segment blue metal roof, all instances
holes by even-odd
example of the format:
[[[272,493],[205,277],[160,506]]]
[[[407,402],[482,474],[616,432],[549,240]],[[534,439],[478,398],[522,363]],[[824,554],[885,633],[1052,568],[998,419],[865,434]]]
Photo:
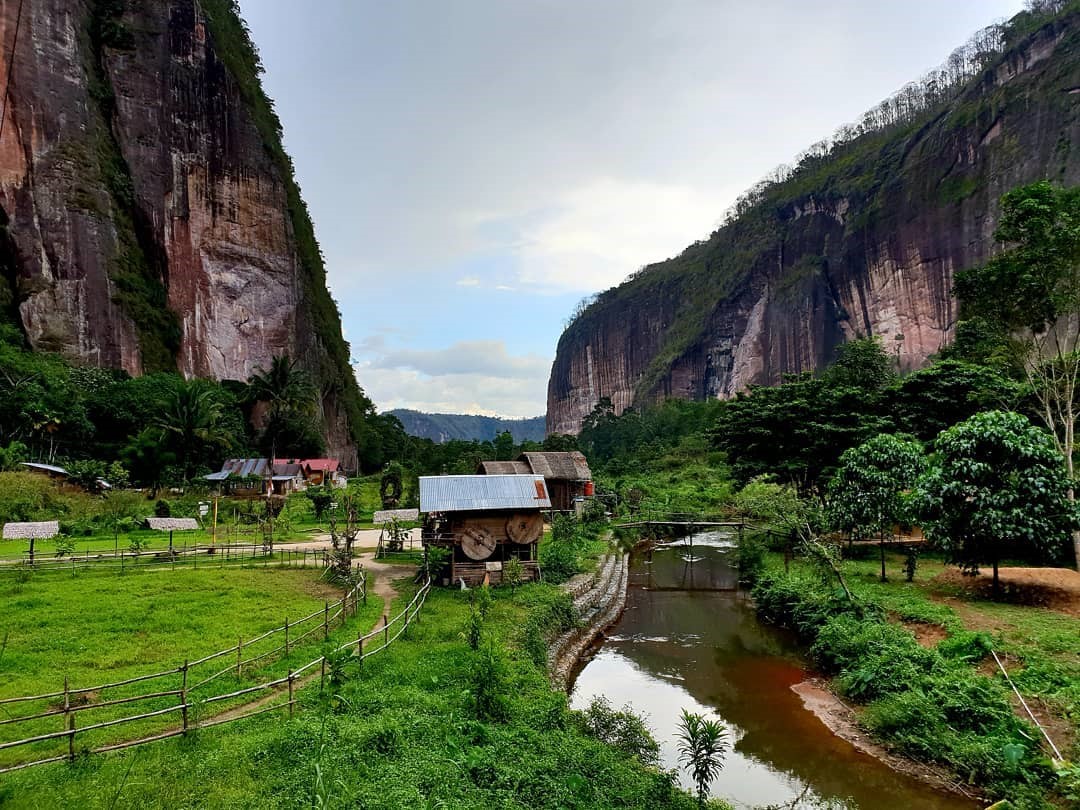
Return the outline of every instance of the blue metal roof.
[[[542,475],[454,475],[450,476],[423,476],[419,478],[421,512],[444,512],[486,510],[534,509],[550,508],[551,504]]]

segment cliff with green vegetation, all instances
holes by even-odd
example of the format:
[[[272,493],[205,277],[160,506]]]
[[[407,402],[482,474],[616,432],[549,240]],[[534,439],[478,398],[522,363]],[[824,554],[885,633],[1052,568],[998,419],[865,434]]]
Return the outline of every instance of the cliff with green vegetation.
[[[834,357],[838,346],[856,336],[880,336],[904,369],[918,368],[953,337],[958,311],[951,292],[955,272],[982,263],[993,251],[1000,196],[1011,188],[1044,178],[1068,186],[1080,182],[1080,161],[1071,144],[1080,141],[1080,2],[1048,0],[1004,23],[982,30],[940,66],[799,157],[795,166],[782,166],[740,199],[717,231],[670,260],[647,266],[619,286],[601,293],[578,313],[561,338],[548,387],[548,432],[578,433],[583,419],[606,397],[619,414],[627,407],[670,397],[689,399],[727,398],[751,384],[775,384],[787,373],[820,369]]]
[[[355,381],[313,227],[282,145],[280,123],[260,85],[261,64],[234,0],[47,0],[5,4],[0,14],[0,37],[12,56],[0,68],[0,83],[7,89],[0,143],[0,310],[7,337],[33,349],[62,353],[74,364],[123,369],[134,375],[164,370],[221,380],[245,378],[280,354],[296,357],[318,385],[322,421],[329,450],[355,466],[355,447],[366,440],[373,408]]]

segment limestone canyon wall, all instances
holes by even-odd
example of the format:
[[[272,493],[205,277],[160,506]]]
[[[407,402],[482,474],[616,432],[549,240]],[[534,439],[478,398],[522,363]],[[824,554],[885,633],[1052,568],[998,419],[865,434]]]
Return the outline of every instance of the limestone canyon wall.
[[[857,140],[846,153],[817,170],[809,187],[803,177],[778,186],[762,204],[670,261],[648,267],[631,280],[603,294],[562,334],[549,383],[547,431],[573,434],[601,397],[609,397],[616,409],[669,396],[696,399],[731,396],[751,384],[776,384],[784,373],[818,369],[830,361],[839,343],[856,336],[877,335],[906,369],[919,366],[953,337],[958,308],[951,294],[953,274],[990,256],[1000,195],[1016,186],[1044,178],[1071,185],[1080,182],[1080,160],[1072,144],[1080,144],[1080,16],[1072,15],[1025,36],[947,106],[929,110],[915,125]]]
[[[351,454],[352,437],[341,399],[358,394],[320,267],[311,267],[298,248],[296,190],[274,134],[259,125],[251,94],[225,62],[203,4],[195,0],[0,0],[0,38],[7,58],[0,66],[0,86],[7,87],[0,144],[0,241],[7,292],[21,328],[33,348],[62,351],[75,361],[124,369],[133,374],[174,367],[186,375],[242,380],[283,352],[298,357],[321,385],[328,444],[346,460]],[[218,0],[223,16],[233,13],[227,3]],[[306,210],[299,221],[309,229]]]

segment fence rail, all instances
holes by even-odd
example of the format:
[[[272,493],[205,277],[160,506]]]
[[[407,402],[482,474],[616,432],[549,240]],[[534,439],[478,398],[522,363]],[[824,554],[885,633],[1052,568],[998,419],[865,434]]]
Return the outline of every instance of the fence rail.
[[[145,550],[137,552],[131,550],[84,552],[47,557],[39,553],[31,558],[28,553],[17,556],[0,557],[0,575],[31,571],[38,573],[58,572],[75,574],[78,570],[87,569],[124,571],[163,566],[191,565],[196,569],[210,565],[221,567],[230,565],[267,567],[273,564],[283,567],[329,566],[329,551],[321,549],[274,549],[270,546],[255,544],[225,544]]]
[[[73,689],[65,682],[64,691],[3,699],[0,704],[8,706],[36,701],[62,700],[62,704],[44,711],[4,720],[1,725],[17,725],[59,715],[63,717],[61,730],[35,734],[0,743],[0,751],[63,740],[67,741],[67,752],[14,763],[0,768],[0,774],[33,766],[76,758],[76,737],[90,732],[180,713],[180,724],[176,727],[131,739],[88,747],[90,753],[101,753],[148,743],[287,707],[291,718],[296,704],[294,690],[300,677],[312,678],[316,667],[320,667],[320,677],[325,680],[327,657],[322,655],[288,671],[286,675],[250,686],[203,697],[194,694],[219,678],[231,673],[242,674],[243,667],[274,653],[288,650],[306,636],[322,630],[324,640],[329,639],[332,624],[344,624],[350,612],[355,616],[361,603],[366,604],[366,576],[362,573],[360,582],[338,601],[293,622],[287,619],[283,625],[246,642],[240,639],[236,647],[227,648],[176,668],[98,686]],[[333,653],[348,651],[360,662],[385,649],[408,632],[409,625],[416,622],[432,585],[428,579],[404,609],[391,619],[384,614],[381,626],[335,647]],[[107,690],[172,676],[180,676],[179,689],[165,689],[94,702],[73,702],[73,696],[98,695]],[[77,721],[86,711],[170,697],[170,705],[80,726]],[[253,706],[249,711],[243,711],[243,704],[231,713],[201,721],[201,708],[266,692],[266,699],[245,701]],[[193,685],[188,685],[192,668],[231,653],[237,654],[236,662]],[[284,634],[284,643],[256,657],[244,661],[242,649],[279,634]],[[302,636],[289,640],[289,630],[311,623]],[[273,701],[281,687],[287,687],[287,700]],[[191,718],[192,710],[197,712],[195,720]],[[373,639],[378,646],[368,646]]]

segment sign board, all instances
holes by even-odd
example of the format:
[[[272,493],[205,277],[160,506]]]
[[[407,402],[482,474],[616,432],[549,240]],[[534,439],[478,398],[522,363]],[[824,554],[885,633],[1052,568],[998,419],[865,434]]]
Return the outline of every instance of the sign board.
[[[496,561],[494,562],[489,562],[485,563],[485,568],[487,572],[501,572],[503,569],[503,563],[500,561]]]
[[[210,506],[207,502],[200,502],[198,506],[198,510],[200,517],[205,517],[209,514]]]
[[[419,509],[397,509],[395,510],[380,510],[373,513],[373,523],[386,523],[392,520],[403,521],[414,521],[419,519]]]

